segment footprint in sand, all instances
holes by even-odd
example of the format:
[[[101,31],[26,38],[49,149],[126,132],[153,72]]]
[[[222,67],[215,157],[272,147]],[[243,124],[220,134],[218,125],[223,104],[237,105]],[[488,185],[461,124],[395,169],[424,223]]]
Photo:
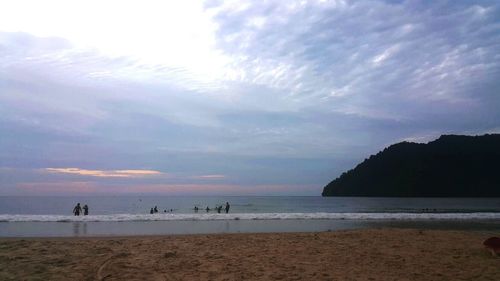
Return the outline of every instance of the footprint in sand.
[[[107,265],[116,259],[128,257],[131,254],[127,253],[121,253],[114,255],[105,260],[103,264],[99,267],[96,273],[96,280],[102,281],[100,280],[105,280],[106,278],[111,276],[111,274],[110,274],[103,276],[102,272]]]

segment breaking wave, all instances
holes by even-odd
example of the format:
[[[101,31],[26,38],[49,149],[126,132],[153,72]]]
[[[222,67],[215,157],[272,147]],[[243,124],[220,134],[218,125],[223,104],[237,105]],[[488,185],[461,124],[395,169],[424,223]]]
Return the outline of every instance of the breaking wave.
[[[79,216],[51,215],[0,215],[0,222],[76,222],[80,221],[89,222],[112,222],[135,221],[199,221],[222,220],[301,220],[305,219],[310,220],[320,219],[339,220],[500,220],[500,212],[478,212],[476,213],[260,213],[206,214],[123,214],[101,215]]]

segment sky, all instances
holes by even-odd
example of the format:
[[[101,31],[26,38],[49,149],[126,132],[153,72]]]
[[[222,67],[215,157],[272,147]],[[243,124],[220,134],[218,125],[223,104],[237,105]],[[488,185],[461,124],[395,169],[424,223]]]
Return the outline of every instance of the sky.
[[[389,145],[401,141],[427,142],[443,134],[462,134],[475,135],[500,132],[500,2],[496,1],[218,1],[92,1],[46,1],[7,0],[0,2],[0,195],[103,195],[126,194],[201,195],[320,195],[323,187],[343,172]]]

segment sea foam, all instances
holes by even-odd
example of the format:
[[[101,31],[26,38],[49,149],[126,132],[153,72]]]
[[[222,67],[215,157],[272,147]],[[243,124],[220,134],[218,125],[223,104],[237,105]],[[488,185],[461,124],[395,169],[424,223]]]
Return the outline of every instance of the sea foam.
[[[132,221],[171,221],[226,220],[301,220],[305,219],[310,220],[320,219],[339,220],[500,220],[500,213],[490,212],[478,212],[476,213],[243,213],[221,214],[174,214],[170,213],[164,214],[123,214],[101,215],[77,216],[53,215],[16,215],[6,214],[0,215],[0,222],[76,222],[80,221],[89,222],[109,222]]]

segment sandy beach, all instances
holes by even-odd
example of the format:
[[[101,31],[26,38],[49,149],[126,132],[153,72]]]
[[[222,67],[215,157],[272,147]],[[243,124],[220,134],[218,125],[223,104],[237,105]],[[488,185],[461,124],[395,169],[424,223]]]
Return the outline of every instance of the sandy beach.
[[[0,239],[0,280],[291,280],[496,280],[500,274],[500,258],[493,257],[483,248],[482,243],[491,233],[457,231],[397,229],[367,229],[361,230],[309,233],[214,234],[208,235],[182,235],[138,237],[67,238]]]

